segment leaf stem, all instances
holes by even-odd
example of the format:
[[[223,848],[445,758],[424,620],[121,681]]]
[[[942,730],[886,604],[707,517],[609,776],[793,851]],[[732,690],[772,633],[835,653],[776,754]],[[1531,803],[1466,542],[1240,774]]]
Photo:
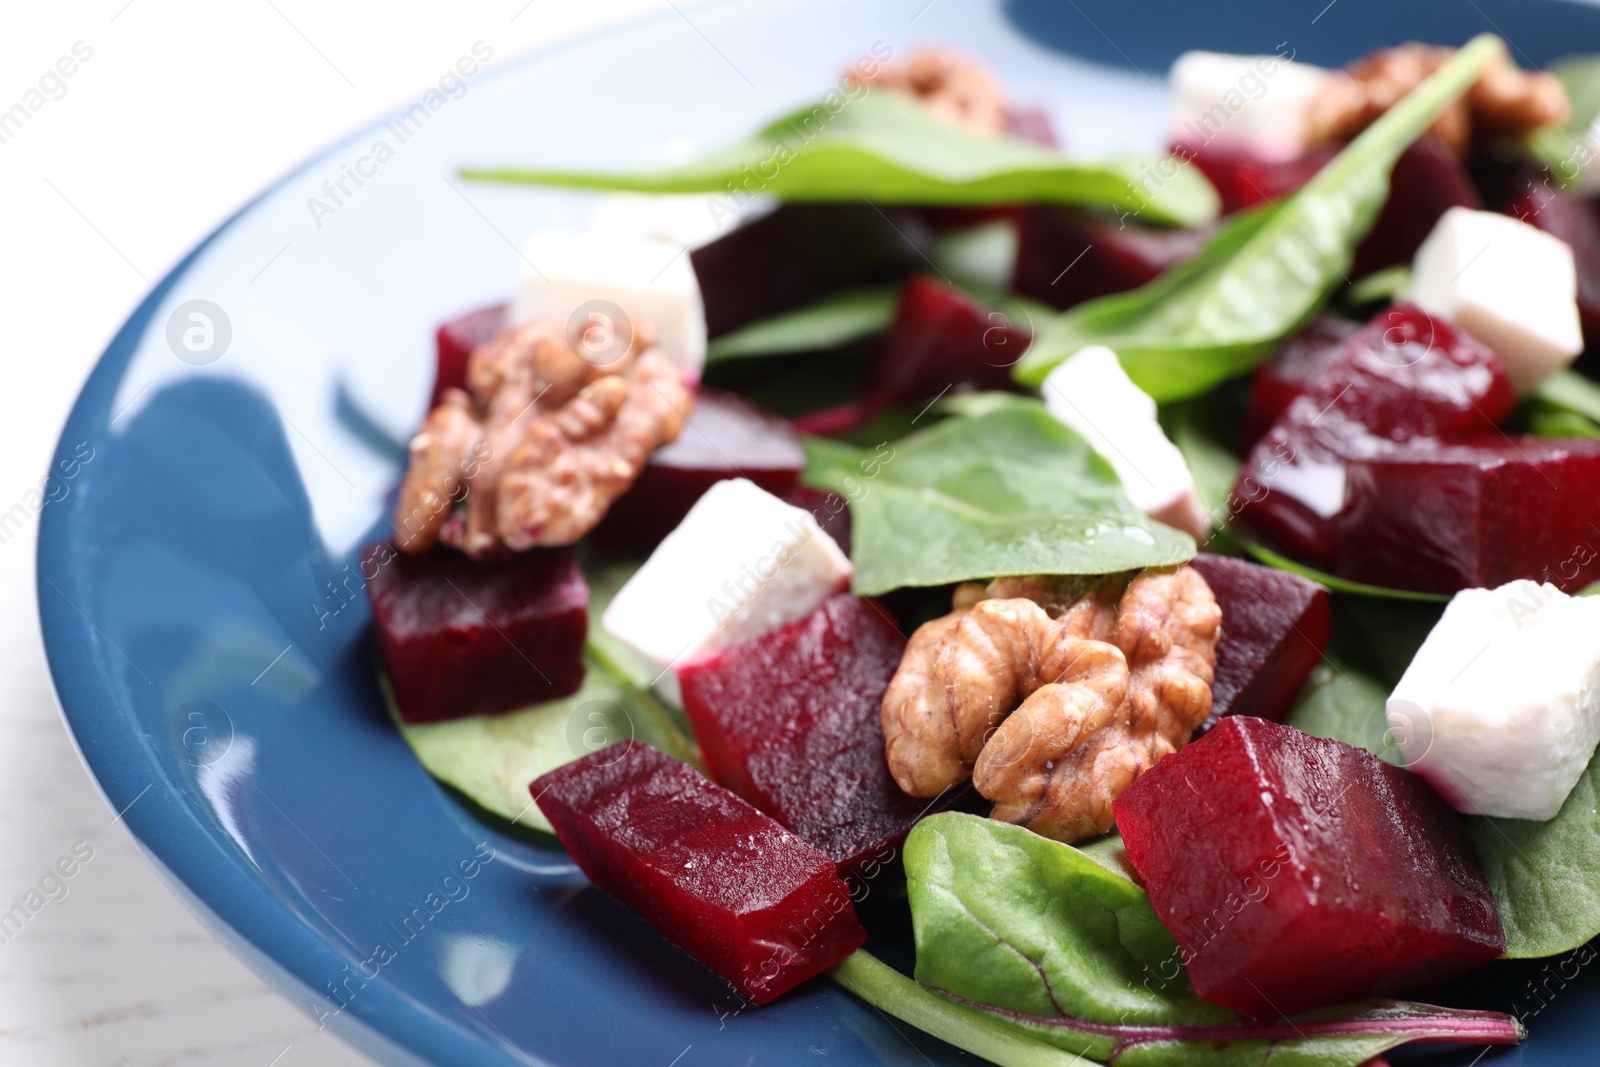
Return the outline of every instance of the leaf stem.
[[[1095,1062],[1027,1036],[1005,1020],[933,992],[861,949],[831,968],[830,976],[849,992],[881,1011],[974,1055],[984,1058],[1001,1067],[1082,1067]]]

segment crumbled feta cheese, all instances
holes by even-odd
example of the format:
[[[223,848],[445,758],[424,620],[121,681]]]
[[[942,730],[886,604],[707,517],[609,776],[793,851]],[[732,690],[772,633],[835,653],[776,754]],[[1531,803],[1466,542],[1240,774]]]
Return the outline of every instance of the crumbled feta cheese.
[[[1600,597],[1569,597],[1552,585],[1520,579],[1495,589],[1469,589],[1455,595],[1395,688],[1386,706],[1391,731],[1412,770],[1428,778],[1453,807],[1467,813],[1536,820],[1553,819],[1587,766],[1600,739]]]
[[[706,332],[703,306],[696,275],[682,246],[647,238],[598,233],[572,233],[548,231],[535,234],[524,247],[521,290],[513,311],[514,323],[541,317],[563,323],[574,333],[596,327],[606,332],[627,328],[614,320],[619,309],[627,316],[647,319],[656,326],[661,351],[696,379],[705,360]]]
[[[852,573],[851,562],[808,511],[787,504],[744,478],[714,483],[615,597],[603,615],[602,626],[662,676],[656,685],[678,703],[676,675],[668,669],[697,655],[753,638],[809,614],[825,599],[847,585]]]
[[[1204,539],[1209,533],[1209,522],[1196,497],[1194,480],[1183,456],[1158,424],[1156,402],[1129,379],[1113,351],[1103,346],[1089,346],[1055,367],[1041,385],[1046,408],[1055,418],[1079,434],[1112,466],[1133,504],[1150,517]]]
[[[1513,217],[1453,206],[1441,218],[1415,255],[1410,298],[1427,312],[1448,319],[1495,352],[1503,362],[1512,383],[1521,394],[1530,393],[1551,374],[1571,363],[1583,348],[1576,294],[1576,274],[1573,253],[1565,242]]]
[[[1190,148],[1217,147],[1246,151],[1259,158],[1276,161],[1297,158],[1308,146],[1310,104],[1322,91],[1330,72],[1318,67],[1294,62],[1277,55],[1237,55],[1192,50],[1180,56],[1169,72],[1173,99],[1171,139]]]

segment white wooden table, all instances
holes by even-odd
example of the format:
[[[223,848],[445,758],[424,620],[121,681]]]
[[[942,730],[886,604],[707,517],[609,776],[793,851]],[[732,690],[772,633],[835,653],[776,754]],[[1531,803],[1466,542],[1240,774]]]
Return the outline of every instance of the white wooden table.
[[[275,993],[217,943],[157,880],[93,788],[66,735],[47,678],[34,601],[35,516],[28,505],[78,387],[114,331],[154,282],[219,221],[295,162],[415,93],[477,39],[489,43],[499,64],[527,50],[666,6],[665,0],[488,0],[467,4],[239,0],[223,5],[187,0],[90,0],[81,4],[10,4],[0,46],[0,112],[21,101],[31,112],[19,130],[0,129],[0,319],[6,417],[0,421],[0,515],[20,503],[30,518],[23,528],[0,526],[0,913],[34,890],[49,901],[16,933],[0,927],[0,1063],[39,1065],[218,1065],[297,1067],[368,1062]],[[64,857],[71,878],[48,877]]]

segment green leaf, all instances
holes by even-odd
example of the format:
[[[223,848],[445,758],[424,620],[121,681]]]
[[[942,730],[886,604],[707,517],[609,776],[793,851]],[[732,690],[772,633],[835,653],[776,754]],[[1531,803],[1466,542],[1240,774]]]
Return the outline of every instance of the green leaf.
[[[483,808],[506,819],[549,833],[554,832],[530,795],[529,786],[535,778],[608,743],[636,735],[662,748],[662,739],[636,727],[650,721],[628,711],[626,690],[604,673],[591,668],[580,691],[567,698],[500,715],[470,717],[429,724],[407,724],[393,717],[424,768],[434,777],[460,791]]]
[[[1041,332],[1015,372],[1020,382],[1037,387],[1049,370],[1087,345],[1104,344],[1116,351],[1131,379],[1158,401],[1185,399],[1257,366],[1278,342],[1315,314],[1335,287],[1346,280],[1356,245],[1367,232],[1387,197],[1389,172],[1402,152],[1474,81],[1487,62],[1505,48],[1498,38],[1482,34],[1387,112],[1291,197],[1228,219],[1189,267],[1171,271],[1139,290],[1085,302],[1054,319]]]
[[[1371,752],[1386,762],[1403,767],[1405,763],[1387,722],[1386,705],[1390,690],[1362,672],[1328,657],[1315,669],[1285,719],[1285,723],[1313,736],[1336,739]]]
[[[954,1046],[1004,1067],[1080,1067],[1088,1061],[1037,1039],[1022,1028],[981,1008],[965,1005],[930,990],[862,950],[858,950],[830,970],[829,975],[848,991],[886,1013]]]
[[[480,180],[659,193],[765,194],[789,201],[867,201],[898,204],[969,205],[1050,202],[1121,210],[1161,224],[1198,225],[1215,217],[1219,200],[1206,179],[1173,161],[1126,157],[1099,163],[1076,163],[1056,151],[1017,138],[974,133],[940,120],[919,104],[891,91],[866,92],[835,107],[820,102],[777,120],[747,139],[680,166],[633,173],[603,173],[540,168],[468,168],[462,175]]]
[[[755,322],[710,342],[706,357],[708,364],[743,358],[827,350],[883,332],[891,324],[899,297],[899,287],[891,286],[848,290],[825,297],[814,303]]]
[[[1468,816],[1463,823],[1488,877],[1507,940],[1507,958],[1538,958],[1569,952],[1600,935],[1600,759],[1593,759],[1556,817],[1548,822]],[[1388,690],[1364,673],[1330,658],[1317,668],[1284,722],[1315,736],[1334,738],[1367,750],[1398,767],[1405,765],[1386,720],[1385,707]]]
[[[1391,303],[1401,302],[1410,289],[1412,281],[1412,267],[1408,264],[1401,264],[1377,271],[1355,282],[1345,293],[1343,298],[1345,305],[1354,309],[1377,302]]]
[[[1547,73],[1555,75],[1566,90],[1571,106],[1570,118],[1564,126],[1545,127],[1533,132],[1527,139],[1527,146],[1536,159],[1546,164],[1557,187],[1574,184],[1580,172],[1594,160],[1595,150],[1587,138],[1590,126],[1600,114],[1600,55],[1578,55],[1557,59],[1546,68]]]
[[[586,677],[578,692],[562,699],[496,715],[466,717],[437,723],[409,724],[399,719],[386,679],[381,679],[393,721],[427,771],[489,812],[544,832],[553,832],[528,791],[532,781],[544,773],[616,741],[634,737],[699,768],[699,754],[679,721],[653,696],[651,672],[598,624],[609,600],[638,567],[637,562],[585,566],[590,595]]]
[[[1353,581],[1323,572],[1291,559],[1263,546],[1244,539],[1235,534],[1234,539],[1256,560],[1273,568],[1302,576],[1317,582],[1333,592],[1369,597],[1409,601],[1442,602],[1450,599],[1447,595],[1377,586]]]
[[[1600,423],[1600,385],[1572,370],[1562,370],[1546,379],[1534,394],[1536,398],[1558,409],[1582,416],[1591,421]]]
[[[1044,1045],[1121,1067],[1171,1067],[1201,1063],[1240,1067],[1352,1067],[1405,1042],[1515,1043],[1523,1033],[1510,1016],[1378,1000],[1302,1014],[1289,1021],[1254,1022],[1195,997],[1183,969],[1179,946],[1161,924],[1142,889],[1073,847],[1045,839],[1020,827],[961,813],[946,813],[921,821],[908,838],[904,851],[917,952],[916,980]],[[977,1035],[992,1040],[991,1029]]]
[[[1508,944],[1506,956],[1514,958],[1546,957],[1570,951],[1600,935],[1600,758],[1592,761],[1555,818],[1547,822],[1481,817],[1466,818],[1468,834],[1489,877]]]
[[[869,450],[808,438],[806,482],[842,494],[850,504],[856,592],[873,596],[906,586],[930,586],[970,579],[1022,574],[1101,574],[1184,562],[1195,554],[1189,536],[1143,517],[1128,501],[1112,470],[1083,440],[1048,414],[1039,401],[1020,400],[981,415],[951,418],[913,436]]]

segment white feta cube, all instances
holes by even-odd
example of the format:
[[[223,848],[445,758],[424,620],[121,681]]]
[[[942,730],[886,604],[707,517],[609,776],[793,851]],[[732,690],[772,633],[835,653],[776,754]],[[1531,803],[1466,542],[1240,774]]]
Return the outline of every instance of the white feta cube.
[[[1165,434],[1157,419],[1157,404],[1130,380],[1112,349],[1099,345],[1086,347],[1053,369],[1041,385],[1046,408],[1055,418],[1079,434],[1113,468],[1134,506],[1150,517],[1203,539],[1209,534],[1209,522],[1196,496],[1194,479],[1182,454]]]
[[[1173,106],[1170,131],[1172,140],[1193,149],[1216,147],[1245,151],[1264,160],[1280,161],[1296,158],[1308,148],[1311,103],[1321,94],[1331,73],[1325,69],[1288,60],[1278,55],[1239,55],[1190,50],[1177,58],[1170,71]]]
[[[776,205],[761,198],[748,198],[737,211],[727,208],[727,198],[707,195],[658,195],[634,193],[612,193],[598,197],[590,221],[591,231],[602,234],[665,241],[680,249],[693,250],[707,244],[751,218]]]
[[[1446,212],[1420,247],[1414,260],[1410,299],[1431,314],[1446,318],[1499,355],[1517,392],[1528,394],[1549,376],[1571,363],[1584,347],[1576,299],[1576,272],[1572,250],[1565,242],[1511,216],[1454,206]]]
[[[615,320],[618,308],[629,318],[648,319],[658,331],[660,349],[692,378],[697,378],[704,361],[706,342],[705,316],[697,279],[683,246],[653,239],[612,234],[545,231],[532,236],[524,247],[521,288],[512,313],[516,324],[540,317],[563,323],[571,333],[590,329],[617,330],[627,328]]]
[[[807,615],[831,595],[846,587],[853,572],[850,560],[807,510],[789,505],[744,478],[715,482],[617,594],[601,618],[603,627],[660,676],[656,684],[670,700],[681,704],[674,667],[702,654],[753,638]]]
[[[1386,703],[1390,729],[1411,769],[1429,779],[1448,802],[1465,813],[1545,821],[1554,817],[1591,760],[1600,737],[1600,597],[1569,597],[1553,586],[1520,579],[1495,589],[1472,589],[1456,593]]]

